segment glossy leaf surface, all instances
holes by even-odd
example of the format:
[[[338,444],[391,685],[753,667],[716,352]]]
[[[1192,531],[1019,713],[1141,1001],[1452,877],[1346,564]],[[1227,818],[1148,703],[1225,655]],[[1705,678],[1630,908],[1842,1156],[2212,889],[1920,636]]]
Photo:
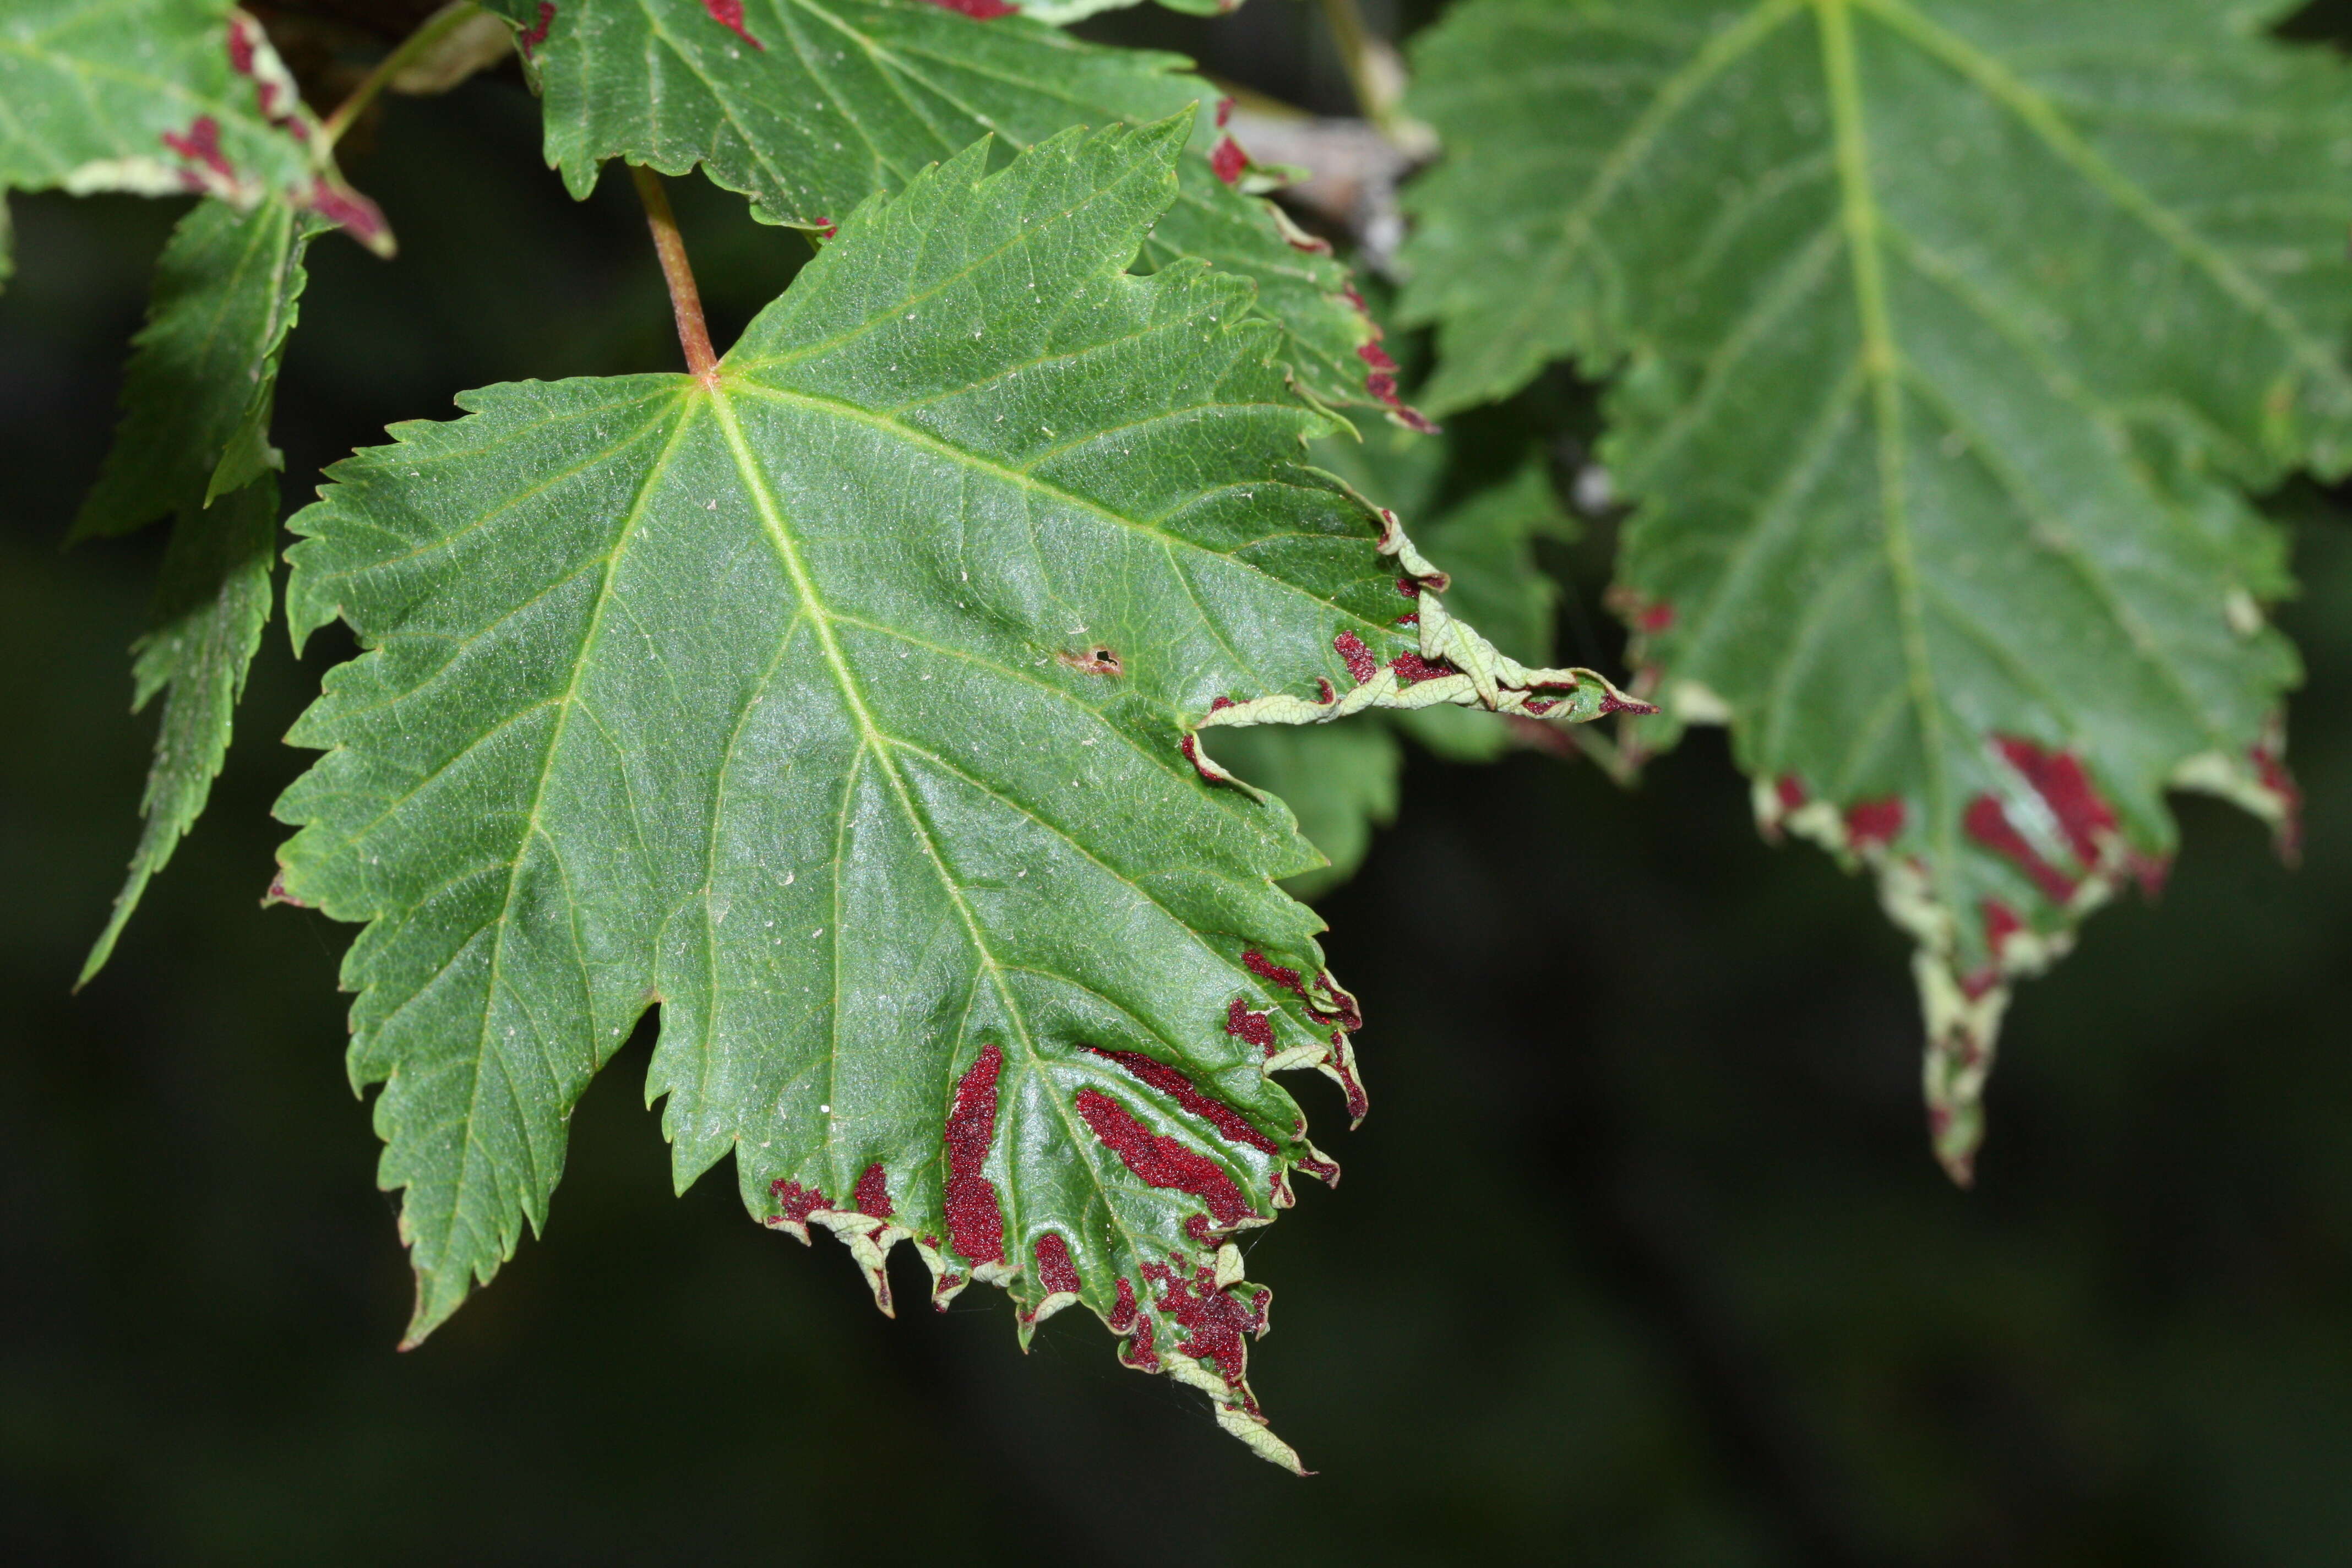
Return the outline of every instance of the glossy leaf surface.
[[[1319,1066],[1363,1109],[1348,1042],[1355,1006],[1322,971],[1315,917],[1273,885],[1312,861],[1282,807],[1221,783],[1192,727],[1471,693],[1494,661],[1456,640],[1465,672],[1431,669],[1397,618],[1410,542],[1298,458],[1328,421],[1292,395],[1244,280],[1185,262],[1138,279],[1122,271],[1175,193],[1182,119],[1053,140],[990,177],[984,144],[860,210],[712,374],[513,384],[466,395],[468,419],[397,426],[394,443],[339,464],[322,500],[298,516],[289,612],[299,634],[340,614],[370,651],[335,671],[292,738],[329,752],[283,799],[285,893],[368,926],[350,952],[355,1082],[385,1084],[375,1112],[419,1282],[413,1337],[436,1325],[545,1218],[574,1100],[649,1006],[662,1009],[651,1074],[681,1186],[730,1153],[746,1205],[772,1226],[834,1228],[888,1305],[884,1254],[911,1240],[944,1301],[974,1278],[1009,1287],[1024,1322],[1081,1300],[1127,1338],[1123,1357],[1206,1389],[1226,1427],[1284,1464],[1243,1378],[1243,1341],[1265,1317],[1225,1239],[1289,1202],[1291,1171],[1334,1175],[1271,1070]],[[1594,711],[1606,686],[1581,672],[1539,672],[1495,700]]]

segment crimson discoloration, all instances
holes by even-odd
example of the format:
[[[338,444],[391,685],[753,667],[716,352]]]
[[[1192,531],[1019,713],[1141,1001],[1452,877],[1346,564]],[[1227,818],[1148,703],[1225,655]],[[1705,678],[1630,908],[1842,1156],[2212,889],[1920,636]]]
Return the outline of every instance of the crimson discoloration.
[[[1212,170],[1220,180],[1230,186],[1235,184],[1249,166],[1248,157],[1235,140],[1229,134],[1221,137],[1213,150],[1210,158]]]
[[[778,1179],[772,1184],[772,1197],[779,1208],[779,1219],[803,1229],[813,1213],[831,1208],[829,1201],[823,1193],[789,1179]]]
[[[2051,751],[2021,738],[1997,735],[1994,742],[2007,762],[2043,797],[2071,847],[2084,865],[2095,865],[2101,858],[2104,838],[2116,834],[2120,825],[2113,808],[2094,784],[2078,759],[2070,752]]]
[[[1302,1173],[1321,1183],[1330,1188],[1336,1188],[1340,1179],[1340,1168],[1337,1163],[1327,1159],[1310,1156],[1296,1160],[1295,1168]]]
[[[874,1218],[887,1220],[894,1217],[895,1208],[888,1191],[887,1173],[879,1162],[868,1165],[860,1176],[854,1190],[853,1201],[858,1212]]]
[[[1354,1069],[1350,1054],[1341,1035],[1335,1033],[1332,1037],[1333,1051],[1330,1059],[1331,1069],[1342,1088],[1345,1105],[1352,1122],[1360,1122],[1369,1110],[1369,1098]],[[1354,1026],[1360,1027],[1360,1017]]]
[[[834,220],[821,216],[814,220],[816,233],[822,237],[828,240],[836,237],[837,226]]]
[[[1220,696],[1213,700],[1209,711],[1213,712],[1227,708],[1236,706],[1234,700],[1225,696]]]
[[[2249,756],[2263,786],[2280,797],[2284,805],[2284,815],[2277,832],[2278,852],[2291,864],[2299,859],[2302,844],[2302,792],[2278,753],[2268,746],[2258,745],[2250,750]]]
[[[1409,599],[1417,599],[1422,592],[1422,584],[1416,579],[1410,577],[1399,577],[1396,581],[1397,589],[1402,595]]]
[[[1038,1282],[1049,1293],[1077,1293],[1081,1288],[1080,1277],[1070,1254],[1066,1241],[1059,1232],[1048,1231],[1039,1237],[1034,1246]]]
[[[1985,940],[1990,950],[1998,957],[2009,940],[2025,929],[2025,923],[2020,915],[2004,901],[1997,899],[1987,899],[1980,901],[1980,912]]]
[[[1855,849],[1885,846],[1892,842],[1903,829],[1906,815],[1905,804],[1900,798],[1890,797],[1883,800],[1858,802],[1846,809],[1844,822],[1849,841]]]
[[[1229,1140],[1270,1153],[1278,1152],[1278,1145],[1231,1107],[1202,1093],[1184,1072],[1139,1052],[1108,1049],[1090,1046],[1084,1047],[1095,1055],[1115,1062],[1140,1080],[1173,1099],[1183,1110],[1206,1120]],[[1271,1034],[1262,1015],[1255,1018],[1270,1048]],[[1232,1015],[1229,1008],[1228,1032],[1232,1034]],[[1242,1004],[1237,998],[1232,1008],[1240,1010]]]
[[[1215,107],[1214,115],[1214,123],[1218,129],[1223,130],[1228,126],[1234,105],[1234,100],[1229,96],[1219,100]]]
[[[1381,344],[1381,330],[1370,321],[1368,310],[1366,317],[1372,336],[1357,349],[1358,355],[1367,365],[1366,390],[1407,426],[1422,434],[1436,434],[1439,427],[1402,401],[1399,394],[1398,365]],[[1365,310],[1360,296],[1350,288],[1348,294],[1360,310]]]
[[[1400,627],[1418,626],[1420,620],[1419,612],[1409,612],[1397,617],[1393,624]]]
[[[352,191],[334,185],[322,177],[314,180],[308,205],[327,221],[345,229],[364,242],[381,239],[387,230],[382,214],[373,202]]]
[[[1319,705],[1328,705],[1337,700],[1338,694],[1332,682],[1327,677],[1317,677]]]
[[[1276,1043],[1268,1014],[1251,1011],[1244,999],[1237,997],[1230,1002],[1224,1028],[1227,1034],[1260,1047],[1263,1055],[1270,1057],[1276,1053]]]
[[[1356,683],[1360,685],[1373,679],[1381,666],[1360,637],[1352,632],[1342,632],[1334,638],[1334,649],[1339,652]]]
[[[1657,715],[1661,710],[1658,705],[1630,697],[1622,697],[1613,692],[1605,692],[1599,706],[1599,713],[1603,716],[1614,713],[1627,713],[1640,716]]]
[[[1138,1303],[1132,1281],[1121,1277],[1117,1282],[1115,1305],[1108,1320],[1108,1326],[1116,1333],[1126,1333],[1133,1328],[1138,1312]]]
[[[1652,634],[1664,633],[1673,626],[1676,618],[1676,608],[1669,602],[1661,600],[1651,603],[1641,609],[1635,616],[1635,626],[1642,632]]]
[[[1223,1167],[1173,1138],[1154,1133],[1107,1095],[1090,1087],[1079,1089],[1075,1107],[1098,1139],[1119,1156],[1129,1171],[1153,1187],[1189,1192],[1202,1199],[1220,1226],[1230,1226],[1253,1217],[1249,1205]]]
[[[1139,1371],[1157,1372],[1160,1366],[1155,1347],[1155,1331],[1152,1320],[1147,1315],[1138,1315],[1132,1335],[1120,1349],[1119,1355],[1122,1363]]]
[[[1559,705],[1558,700],[1547,699],[1532,699],[1524,705],[1527,714],[1541,716]]]
[[[1397,673],[1402,682],[1406,685],[1461,673],[1446,660],[1429,661],[1413,652],[1405,652],[1391,660],[1389,667]],[[1417,620],[1417,616],[1406,619]]]
[[[188,163],[200,164],[224,181],[234,181],[235,172],[220,147],[218,121],[212,115],[199,115],[193,121],[185,133],[163,132],[161,138],[169,150]]]
[[[1153,1305],[1171,1319],[1181,1333],[1176,1348],[1195,1360],[1214,1363],[1228,1384],[1240,1392],[1247,1357],[1243,1335],[1262,1331],[1261,1315],[1255,1302],[1245,1303],[1214,1284],[1214,1269],[1207,1264],[1197,1267],[1189,1276],[1161,1264],[1145,1264],[1141,1269],[1147,1283],[1160,1287]],[[1255,1410],[1255,1405],[1244,1392],[1244,1407]]]
[[[540,0],[537,9],[537,18],[534,26],[519,33],[518,41],[527,59],[530,58],[535,47],[545,42],[557,11],[557,6],[550,0]]]
[[[1776,800],[1783,813],[1793,812],[1802,807],[1809,798],[1807,790],[1801,781],[1794,774],[1782,774],[1775,782],[1774,788]]]
[[[986,21],[1014,14],[1016,7],[1001,0],[931,0],[931,4],[976,20]]]
[[[944,1199],[945,1221],[952,1246],[972,1265],[1004,1261],[1003,1215],[997,1190],[982,1171],[992,1143],[998,1108],[998,1082],[1003,1062],[1002,1048],[992,1041],[959,1082],[944,1133],[949,1166]]]
[[[765,45],[749,33],[744,25],[744,13],[742,0],[702,0],[705,10],[713,20],[727,27],[755,50],[764,52]]]
[[[2053,901],[2063,904],[2071,900],[2078,883],[2053,866],[2038,852],[2011,824],[1999,798],[1984,793],[1971,799],[1963,815],[1963,828],[1976,842],[2011,860]]]
[[[317,907],[310,902],[292,895],[285,886],[285,869],[281,867],[274,875],[262,901],[264,908],[279,903],[305,909]]]
[[[1187,734],[1181,739],[1180,749],[1202,778],[1212,783],[1222,783],[1220,776],[1202,763],[1196,735]]]

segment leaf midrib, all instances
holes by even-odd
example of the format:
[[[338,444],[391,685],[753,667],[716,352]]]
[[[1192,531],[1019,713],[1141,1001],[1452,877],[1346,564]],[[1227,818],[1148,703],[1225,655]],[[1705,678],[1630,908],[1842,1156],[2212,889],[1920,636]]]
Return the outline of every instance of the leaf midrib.
[[[862,685],[835,634],[830,610],[801,553],[791,528],[742,428],[725,379],[710,384],[706,395],[761,526],[794,588],[802,611],[860,735],[860,755],[871,753],[904,816],[916,832],[943,890],[954,909],[1028,1059],[1027,1070],[1046,1080],[1045,1059],[978,918],[947,865],[931,828],[889,750],[893,738],[877,723],[866,703]],[[1146,1255],[1139,1241],[1119,1218],[1099,1162],[1097,1147],[1077,1124],[1063,1096],[1050,1092],[1043,1097],[1064,1122],[1070,1147],[1079,1154],[1102,1201],[1102,1210],[1125,1238],[1132,1256]]]

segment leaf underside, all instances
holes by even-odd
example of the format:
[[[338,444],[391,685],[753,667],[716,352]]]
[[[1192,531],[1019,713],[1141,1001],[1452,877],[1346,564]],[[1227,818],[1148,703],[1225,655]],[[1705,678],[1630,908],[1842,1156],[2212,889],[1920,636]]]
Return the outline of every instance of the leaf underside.
[[[231,738],[233,711],[270,609],[271,557],[278,502],[278,456],[267,444],[279,358],[304,283],[303,249],[324,224],[272,198],[242,214],[220,200],[202,200],[177,225],[159,260],[148,315],[127,369],[119,429],[69,537],[123,534],[168,514],[174,521],[149,631],[136,648],[134,709],[165,696],[142,809],[145,821],[124,885],[77,982],[85,984],[105,963],[148,884],[202,812]]]
[[[1273,885],[1313,862],[1283,808],[1222,784],[1190,724],[1264,718],[1276,699],[1324,717],[1368,701],[1466,692],[1472,676],[1428,668],[1398,620],[1412,547],[1343,487],[1297,461],[1330,422],[1291,395],[1244,280],[1183,262],[1138,279],[1121,271],[1176,192],[1183,121],[1052,140],[991,175],[984,144],[866,205],[730,352],[709,383],[674,374],[508,385],[466,395],[467,419],[396,426],[394,443],[339,463],[320,502],[295,517],[289,615],[299,635],[340,614],[369,651],[334,671],[291,739],[328,753],[282,800],[286,894],[369,926],[349,952],[355,1083],[384,1082],[375,1114],[418,1280],[412,1340],[435,1327],[546,1217],[572,1104],[649,1005],[663,1009],[650,1075],[681,1188],[730,1152],[746,1206],[771,1226],[834,1228],[887,1307],[884,1254],[911,1240],[945,1301],[973,1278],[1008,1287],[1023,1325],[1080,1300],[1126,1337],[1124,1360],[1202,1386],[1227,1428],[1286,1465],[1244,1381],[1243,1341],[1266,1321],[1226,1238],[1289,1202],[1289,1172],[1334,1176],[1271,1070],[1319,1067],[1363,1110],[1348,1042],[1355,1008],[1323,972],[1315,917]],[[1597,677],[1541,671],[1554,701],[1594,711]]]
[[[2042,968],[2125,877],[2155,882],[2176,847],[2168,786],[2220,792],[2292,831],[2277,715],[2298,664],[2259,607],[2287,590],[2282,539],[2242,499],[2299,463],[2338,474],[2352,448],[2352,389],[2339,352],[2352,302],[2342,237],[2352,211],[2352,83],[2336,60],[2263,37],[2268,7],[2152,0],[2123,17],[2101,0],[1665,0],[1633,10],[1571,0],[1469,0],[1420,41],[1414,109],[1445,138],[1449,160],[1416,185],[1407,318],[1438,323],[1443,362],[1426,398],[1441,411],[1510,392],[1557,355],[1619,374],[1608,398],[1610,472],[1642,505],[1625,530],[1618,599],[1669,717],[1636,726],[1641,743],[1669,744],[1680,721],[1727,721],[1767,829],[1792,828],[1876,869],[1889,912],[1916,937],[1930,1037],[1926,1080],[1938,1154],[1964,1180],[1981,1130],[1979,1100],[2010,977]]]
[[[257,23],[223,0],[14,0],[0,16],[0,190],[59,188],[75,194],[121,190],[142,195],[206,194],[242,210],[272,198],[347,227],[362,242],[388,254],[392,239],[374,206],[341,183],[325,139]]]
[[[823,231],[870,195],[899,189],[922,168],[993,134],[999,160],[1073,126],[1153,122],[1216,94],[1176,55],[1092,46],[1022,16],[979,20],[928,0],[749,0],[724,18],[697,0],[572,0],[543,9],[532,0],[499,0],[520,29],[544,104],[546,155],[577,197],[593,188],[603,162],[617,157],[677,175],[699,164],[716,184],[746,195],[761,220]],[[1376,337],[1337,259],[1287,226],[1265,200],[1223,182],[1203,154],[1182,161],[1179,194],[1141,251],[1147,268],[1196,257],[1256,282],[1255,307],[1287,334],[1284,353],[1311,395],[1334,405],[1392,404],[1392,387],[1363,353]],[[1222,137],[1203,114],[1198,154]]]

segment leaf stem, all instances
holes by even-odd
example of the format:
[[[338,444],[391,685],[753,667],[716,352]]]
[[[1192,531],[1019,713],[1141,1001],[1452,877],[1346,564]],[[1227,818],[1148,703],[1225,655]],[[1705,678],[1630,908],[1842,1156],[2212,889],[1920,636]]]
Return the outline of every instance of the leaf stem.
[[[333,146],[366,108],[397,75],[481,9],[473,0],[451,0],[384,57],[323,122],[322,131],[327,145]]]
[[[658,174],[645,166],[631,164],[630,173],[646,213],[671,300],[679,339],[690,374],[706,384],[717,384],[716,358],[710,342],[695,279],[682,237]]]
[[[1321,9],[1348,76],[1360,115],[1385,132],[1396,96],[1374,60],[1375,39],[1366,27],[1356,0],[1321,0]]]

